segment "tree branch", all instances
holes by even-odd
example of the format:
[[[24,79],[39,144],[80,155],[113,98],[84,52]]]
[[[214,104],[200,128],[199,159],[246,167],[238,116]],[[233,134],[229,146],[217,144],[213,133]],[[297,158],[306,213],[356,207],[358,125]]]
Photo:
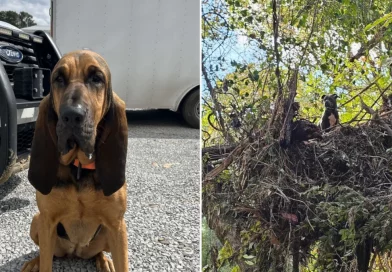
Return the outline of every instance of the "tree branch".
[[[381,76],[378,76],[376,79],[364,88],[358,93],[351,98],[343,104],[340,106],[342,107],[355,99],[355,98],[359,96],[366,91],[376,83],[378,79],[380,79]]]
[[[206,174],[204,181],[207,182],[211,181],[212,180],[217,176],[224,170],[229,166],[230,166],[236,156],[240,155],[247,145],[247,142],[244,143],[239,145],[227,156],[227,157],[219,166],[215,168],[210,172]]]
[[[237,144],[232,144],[234,145],[228,145],[214,146],[206,147],[202,149],[202,155],[204,155],[207,153],[209,153],[209,155],[221,155],[229,153],[233,151],[237,146]]]
[[[222,108],[216,96],[215,90],[209,78],[207,71],[205,67],[205,63],[206,62],[202,61],[202,73],[204,78],[206,82],[207,88],[209,91],[211,95],[211,97],[213,101],[217,116],[217,120],[220,127],[220,130],[230,143],[234,141],[230,134],[227,132],[222,114]]]
[[[366,43],[366,45],[362,45],[356,54],[350,58],[350,62],[352,62],[355,60],[357,60],[367,52],[365,51],[369,51],[370,50],[378,44],[383,39],[385,31],[388,30],[384,27],[382,28],[381,28],[379,32],[377,32],[371,40]]]
[[[376,122],[378,123],[387,131],[388,135],[392,137],[392,130],[380,117],[378,113],[364,103],[361,97],[360,96],[361,104],[362,108],[367,112],[372,115],[372,119]]]
[[[279,23],[277,11],[277,0],[273,0],[272,2],[273,6],[273,21],[274,43],[274,50],[276,62],[276,66],[275,73],[277,79],[278,89],[278,93],[274,107],[273,113],[270,120],[269,125],[269,127],[271,127],[275,120],[278,109],[280,105],[281,100],[283,96],[283,87],[281,82],[280,65],[280,56],[278,48],[279,28]]]

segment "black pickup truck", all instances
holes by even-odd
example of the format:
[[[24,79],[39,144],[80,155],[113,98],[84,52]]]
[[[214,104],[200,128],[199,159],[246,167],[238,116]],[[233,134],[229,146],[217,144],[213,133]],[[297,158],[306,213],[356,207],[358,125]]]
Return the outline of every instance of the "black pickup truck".
[[[32,34],[27,33],[7,23],[0,21],[0,184],[8,180],[12,174],[28,165],[28,158],[34,133],[35,123],[38,113],[38,107],[42,98],[50,92],[50,73],[61,56],[60,52],[49,35],[43,31],[37,31]]]

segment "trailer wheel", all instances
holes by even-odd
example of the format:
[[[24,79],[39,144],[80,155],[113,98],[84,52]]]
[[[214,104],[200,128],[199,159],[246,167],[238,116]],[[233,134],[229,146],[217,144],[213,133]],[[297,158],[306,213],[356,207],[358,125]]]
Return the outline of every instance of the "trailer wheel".
[[[200,106],[199,89],[195,89],[197,90],[192,91],[185,99],[182,106],[182,113],[183,117],[188,124],[192,127],[198,129],[200,128]]]

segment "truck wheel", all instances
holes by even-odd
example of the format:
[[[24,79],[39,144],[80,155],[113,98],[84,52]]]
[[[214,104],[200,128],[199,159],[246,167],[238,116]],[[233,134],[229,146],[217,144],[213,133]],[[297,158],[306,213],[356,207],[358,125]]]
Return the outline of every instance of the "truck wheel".
[[[200,107],[199,88],[188,95],[183,103],[182,108],[182,113],[183,117],[188,124],[192,127],[198,129],[200,128]]]

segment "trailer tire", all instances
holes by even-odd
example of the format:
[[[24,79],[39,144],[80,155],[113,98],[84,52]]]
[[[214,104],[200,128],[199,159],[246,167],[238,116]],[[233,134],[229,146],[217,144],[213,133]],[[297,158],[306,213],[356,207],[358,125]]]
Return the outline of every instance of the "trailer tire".
[[[199,88],[189,93],[191,94],[187,95],[182,105],[182,109],[181,110],[184,120],[192,127],[198,129],[200,128],[200,101]]]

